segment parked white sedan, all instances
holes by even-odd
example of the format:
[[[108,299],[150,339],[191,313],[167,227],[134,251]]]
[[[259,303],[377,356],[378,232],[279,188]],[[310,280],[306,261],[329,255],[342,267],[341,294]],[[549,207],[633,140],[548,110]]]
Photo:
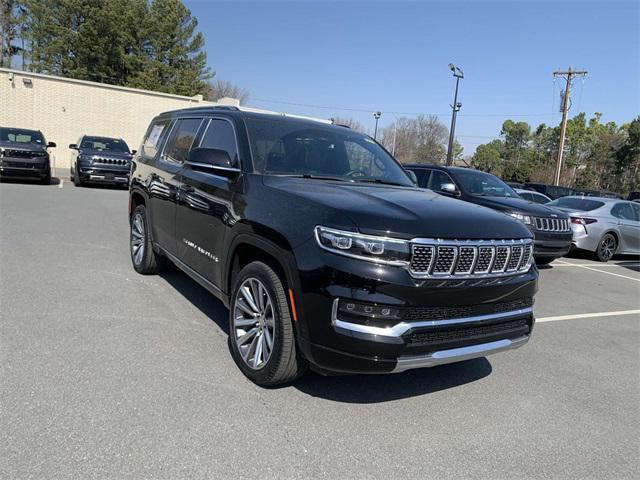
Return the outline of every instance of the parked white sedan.
[[[606,262],[612,258],[614,254],[640,254],[640,204],[623,200],[599,197],[590,197],[568,196],[554,200],[546,205],[562,210],[570,215],[573,234],[573,247],[594,252],[600,261]]]

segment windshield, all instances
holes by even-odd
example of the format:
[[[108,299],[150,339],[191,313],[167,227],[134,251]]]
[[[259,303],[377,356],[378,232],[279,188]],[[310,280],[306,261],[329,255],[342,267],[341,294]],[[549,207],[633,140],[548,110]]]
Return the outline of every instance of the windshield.
[[[382,148],[373,140],[367,136],[345,128],[324,126],[320,124],[317,126],[289,120],[283,121],[258,118],[250,118],[246,120],[256,172],[264,174],[304,176],[359,182],[375,182],[395,184],[407,186],[415,186],[403,168]]]
[[[34,143],[40,145],[44,145],[44,138],[42,134],[38,131],[20,129],[4,128],[0,128],[0,141],[6,142],[25,143]]]
[[[123,140],[110,138],[98,137],[84,137],[84,138],[80,146],[81,149],[86,149],[110,152],[123,153],[129,153],[129,149],[127,145]]]
[[[591,211],[599,208],[603,206],[604,202],[599,201],[573,197],[562,197],[551,202],[546,205],[564,208],[581,211]]]
[[[503,181],[491,174],[475,170],[466,170],[464,171],[456,172],[456,178],[462,186],[466,193],[476,196],[505,197],[514,197],[518,198],[518,194]]]

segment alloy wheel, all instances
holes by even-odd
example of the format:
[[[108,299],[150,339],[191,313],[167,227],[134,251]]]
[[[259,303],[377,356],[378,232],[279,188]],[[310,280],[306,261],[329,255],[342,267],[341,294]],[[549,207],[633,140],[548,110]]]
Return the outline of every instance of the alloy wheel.
[[[609,235],[604,238],[601,242],[599,247],[600,253],[601,258],[608,260],[612,258],[615,252],[616,247],[615,243],[615,239]]]
[[[245,364],[253,369],[260,369],[267,363],[273,350],[275,328],[275,313],[272,300],[264,284],[254,276],[243,281],[239,288],[233,308],[233,339]]]
[[[131,225],[130,245],[132,257],[135,265],[140,265],[144,257],[145,243],[145,232],[144,221],[141,214],[136,213],[133,218]]]

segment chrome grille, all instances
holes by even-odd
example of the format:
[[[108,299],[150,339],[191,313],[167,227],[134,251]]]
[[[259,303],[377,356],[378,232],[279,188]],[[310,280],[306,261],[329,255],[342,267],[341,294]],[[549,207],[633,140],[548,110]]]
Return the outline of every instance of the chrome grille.
[[[559,232],[567,232],[571,231],[570,225],[568,219],[563,219],[540,217],[534,217],[536,230],[542,231]]]
[[[94,163],[102,164],[107,165],[117,165],[124,166],[129,164],[129,160],[111,158],[101,157],[94,156],[92,159]]]
[[[508,275],[527,271],[531,265],[532,257],[532,243],[531,239],[523,240],[467,240],[446,241],[442,240],[420,239],[412,241],[412,256],[409,268],[411,275],[418,278],[448,277],[453,278],[467,278]]]

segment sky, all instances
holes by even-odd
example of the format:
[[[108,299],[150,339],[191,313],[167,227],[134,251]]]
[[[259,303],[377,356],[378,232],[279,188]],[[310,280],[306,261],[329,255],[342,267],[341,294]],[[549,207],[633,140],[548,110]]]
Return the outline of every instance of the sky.
[[[258,2],[197,0],[184,2],[194,14],[205,37],[208,62],[218,79],[230,81],[250,90],[249,106],[327,118],[338,116],[354,118],[373,130],[373,111],[382,111],[379,128],[392,124],[396,117],[435,113],[449,127],[455,82],[447,65],[452,62],[464,71],[458,99],[463,104],[457,120],[456,135],[469,155],[477,145],[498,137],[502,122],[508,118],[530,123],[534,129],[539,123],[559,124],[560,93],[565,81],[553,77],[554,70],[587,69],[587,77],[573,81],[570,117],[583,110],[589,115],[602,111],[603,121],[628,122],[640,113],[639,97],[640,75],[640,2],[602,1],[492,1],[405,2],[401,1],[339,1]]]

